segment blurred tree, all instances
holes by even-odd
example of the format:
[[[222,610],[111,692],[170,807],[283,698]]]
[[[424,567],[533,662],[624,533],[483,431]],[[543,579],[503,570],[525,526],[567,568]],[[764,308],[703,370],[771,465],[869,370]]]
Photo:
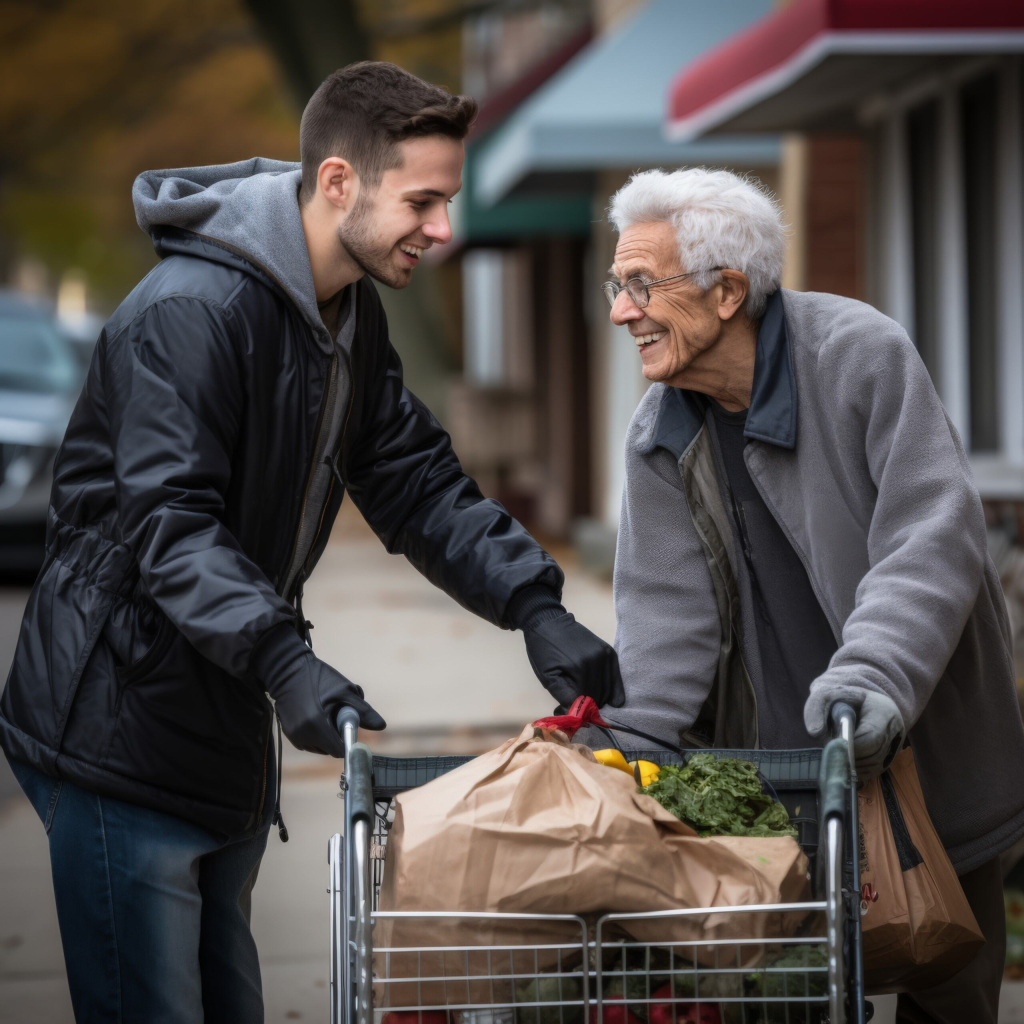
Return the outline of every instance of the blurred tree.
[[[322,80],[332,71],[349,63],[371,57],[371,47],[369,38],[351,0],[245,0],[248,7],[285,72],[299,106],[303,107]]]
[[[27,258],[43,261],[55,279],[71,267],[85,271],[91,307],[101,313],[115,305],[156,260],[150,245],[135,224],[129,193],[134,177],[144,169],[228,162],[256,155],[290,159],[298,158],[298,118],[306,99],[329,71],[366,56],[390,60],[425,78],[458,92],[462,78],[462,25],[466,16],[490,9],[525,9],[541,0],[105,0],[0,0],[0,223],[0,283],[10,279],[16,261]],[[457,274],[424,265],[412,287],[398,294],[381,289],[397,338],[419,388],[433,404],[440,404],[452,355],[443,339],[458,332]]]
[[[102,307],[118,300],[154,261],[147,242],[135,226],[129,196],[133,176],[146,168],[226,162],[257,154],[297,159],[297,114],[324,74],[351,61],[371,56],[394,60],[414,72],[457,91],[461,75],[460,23],[465,11],[482,6],[475,0],[144,0],[0,0],[0,215],[0,280],[9,279],[15,259],[40,258],[56,277],[71,265],[85,270],[93,299]]]
[[[292,159],[297,157],[297,107],[291,102],[285,79],[240,0],[52,0],[32,3],[0,0],[0,203],[0,280],[9,277],[13,260],[26,255],[42,259],[56,276],[69,266],[82,267],[101,306],[116,302],[154,261],[150,246],[135,224],[130,201],[131,181],[144,168],[231,161],[256,154]]]

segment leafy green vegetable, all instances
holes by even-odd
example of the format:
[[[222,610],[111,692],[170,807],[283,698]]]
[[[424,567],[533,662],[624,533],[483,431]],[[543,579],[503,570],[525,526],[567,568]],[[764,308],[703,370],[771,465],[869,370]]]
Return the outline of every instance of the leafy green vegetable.
[[[757,995],[776,998],[788,995],[795,998],[823,996],[827,994],[827,974],[824,970],[808,971],[809,968],[828,968],[828,952],[824,943],[797,945],[789,948],[784,954],[768,962],[771,971],[757,972],[747,976]],[[793,969],[782,973],[781,968]]]
[[[630,1013],[646,1022],[648,1018],[649,1005],[645,1003],[639,1003],[634,1001],[647,999],[656,989],[652,978],[650,982],[646,976],[638,974],[625,977],[614,976],[605,980],[603,991],[604,999],[625,999]]]
[[[701,836],[725,835],[763,837],[796,836],[798,831],[791,825],[785,807],[763,792],[755,764],[732,758],[719,758],[710,753],[694,754],[684,766],[667,765],[663,767],[658,778],[640,790],[655,799],[671,813],[696,829]]]
[[[516,989],[515,998],[516,1003],[552,1003],[557,1005],[547,1006],[516,1006],[515,1017],[517,1024],[583,1024],[585,1015],[583,1005],[560,1006],[556,1004],[582,999],[582,981],[577,977],[548,977],[542,976],[534,979]]]

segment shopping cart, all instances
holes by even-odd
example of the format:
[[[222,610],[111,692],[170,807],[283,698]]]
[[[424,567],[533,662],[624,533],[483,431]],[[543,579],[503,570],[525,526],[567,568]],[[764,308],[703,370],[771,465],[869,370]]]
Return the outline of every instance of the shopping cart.
[[[860,918],[864,909],[859,880],[857,805],[852,750],[855,711],[839,703],[832,713],[834,737],[823,749],[787,751],[714,751],[754,762],[785,804],[811,865],[813,899],[802,903],[606,914],[595,920],[569,914],[515,914],[378,911],[393,797],[472,760],[464,756],[406,758],[376,757],[356,739],[356,712],[343,708],[337,719],[345,746],[344,801],[344,830],[330,839],[331,1024],[735,1024],[865,1024],[873,1009],[864,999]],[[772,915],[772,929],[750,928],[750,938],[693,939],[682,918],[704,922],[717,915]],[[399,918],[427,919],[443,938],[437,946],[374,945],[374,927]],[[636,755],[659,764],[681,763],[679,754],[643,750]]]

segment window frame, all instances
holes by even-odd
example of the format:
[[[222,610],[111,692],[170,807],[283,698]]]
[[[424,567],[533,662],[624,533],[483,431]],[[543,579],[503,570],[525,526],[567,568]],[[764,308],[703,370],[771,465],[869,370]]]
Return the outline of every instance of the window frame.
[[[930,320],[936,324],[936,337],[930,340],[934,381],[949,416],[962,438],[983,498],[1024,500],[1024,207],[1024,61],[1018,56],[968,60],[918,82],[861,112],[862,119],[873,131],[874,187],[869,238],[877,266],[872,298],[877,306],[902,324],[915,341],[916,315],[925,301],[932,304]],[[994,72],[997,76],[995,261],[995,344],[998,420],[996,450],[973,452],[970,433],[970,325],[967,207],[965,190],[962,92],[965,85]],[[936,228],[936,284],[932,296],[915,293],[914,241],[910,120],[912,112],[938,99],[938,160],[933,217]]]

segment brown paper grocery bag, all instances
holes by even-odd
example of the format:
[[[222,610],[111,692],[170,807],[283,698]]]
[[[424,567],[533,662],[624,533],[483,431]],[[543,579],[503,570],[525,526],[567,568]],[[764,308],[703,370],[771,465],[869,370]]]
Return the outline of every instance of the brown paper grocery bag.
[[[380,911],[469,911],[584,915],[591,919],[600,913],[750,905],[802,900],[807,894],[807,859],[793,838],[701,837],[637,788],[631,776],[597,763],[588,747],[571,744],[563,733],[529,726],[518,737],[431,782],[397,797],[380,897]],[[517,969],[514,950],[501,952],[502,971],[494,970],[495,954],[452,950],[431,952],[433,946],[583,943],[578,924],[555,929],[533,923],[385,917],[377,920],[374,935],[377,1006],[396,1007],[502,1001],[510,997],[483,977],[568,967],[569,948],[518,953],[529,960],[528,971]],[[668,936],[663,925],[656,940],[762,938],[780,923],[766,914],[722,914],[675,920]],[[416,977],[444,980],[399,984],[382,980]],[[643,942],[643,924],[626,922],[626,929]],[[427,952],[394,952],[414,948]]]
[[[861,882],[878,893],[876,902],[868,902],[866,914],[862,917],[866,989],[876,994],[921,990],[951,977],[975,957],[984,940],[949,859],[928,814],[911,750],[906,748],[896,757],[886,774],[863,785],[859,794],[861,837]]]

